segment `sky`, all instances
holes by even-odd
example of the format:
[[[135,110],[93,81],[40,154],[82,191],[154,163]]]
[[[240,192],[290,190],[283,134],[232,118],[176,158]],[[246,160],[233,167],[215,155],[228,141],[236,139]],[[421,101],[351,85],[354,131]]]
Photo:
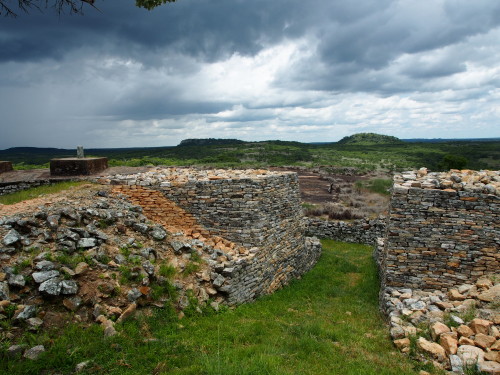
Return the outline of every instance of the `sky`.
[[[53,9],[20,13],[17,18],[0,17],[0,149],[21,146],[75,148],[172,146],[187,138],[235,138],[247,141],[282,140],[309,142],[332,142],[358,132],[372,132],[404,138],[483,138],[500,136],[500,2],[496,0],[306,0],[180,0],[149,11],[136,7],[134,0],[95,0],[98,11],[84,3],[84,15],[56,14]]]

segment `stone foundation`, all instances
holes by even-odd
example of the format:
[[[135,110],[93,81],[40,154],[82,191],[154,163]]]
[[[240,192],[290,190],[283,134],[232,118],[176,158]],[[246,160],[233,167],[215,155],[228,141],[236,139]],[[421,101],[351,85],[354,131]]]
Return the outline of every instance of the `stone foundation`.
[[[103,157],[99,158],[70,158],[52,159],[50,162],[50,172],[52,176],[69,176],[90,175],[102,172],[103,171],[108,168],[108,159]]]
[[[5,172],[12,171],[13,169],[12,163],[9,161],[0,161],[0,174]]]

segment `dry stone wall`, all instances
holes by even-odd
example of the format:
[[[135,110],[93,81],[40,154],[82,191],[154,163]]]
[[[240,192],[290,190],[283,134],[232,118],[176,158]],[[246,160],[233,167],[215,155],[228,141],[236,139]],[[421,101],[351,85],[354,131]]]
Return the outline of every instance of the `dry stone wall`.
[[[351,221],[331,221],[314,218],[306,218],[307,228],[307,235],[314,236],[321,238],[329,238],[344,242],[355,243],[359,243],[376,246],[377,240],[385,236],[386,222],[386,217],[382,215],[375,219],[362,219]]]
[[[309,270],[319,258],[321,247],[317,239],[306,239],[297,175],[290,172],[272,172],[264,170],[204,170],[170,168],[153,170],[142,174],[115,177],[111,180],[100,179],[100,182],[120,185],[121,192],[134,198],[134,202],[146,206],[145,215],[154,220],[165,218],[164,226],[170,226],[202,241],[213,242],[222,254],[208,261],[212,269],[211,278],[216,288],[227,295],[227,303],[237,304],[253,300],[258,296],[271,293]],[[177,212],[172,208],[172,202],[196,220],[196,224],[182,225],[166,212]]]
[[[47,180],[24,181],[16,182],[0,182],[0,196],[21,191],[40,186],[53,184],[53,182],[47,179]]]
[[[442,290],[468,282],[473,282],[485,275],[497,272],[500,268],[500,221],[499,217],[500,199],[500,171],[461,171],[453,170],[447,173],[427,173],[426,168],[418,171],[395,175],[385,247],[379,259],[381,269],[383,286],[412,288],[424,290]]]

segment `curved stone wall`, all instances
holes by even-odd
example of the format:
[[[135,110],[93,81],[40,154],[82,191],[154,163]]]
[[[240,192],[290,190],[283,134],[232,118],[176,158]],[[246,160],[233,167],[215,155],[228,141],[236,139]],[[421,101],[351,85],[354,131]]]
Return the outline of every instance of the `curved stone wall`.
[[[261,170],[247,170],[243,171],[219,170],[205,171],[169,168],[159,169],[141,174],[128,176],[117,176],[112,180],[102,182],[121,185],[120,192],[134,198],[135,202],[152,208],[144,211],[147,217],[149,211],[154,212],[153,208],[168,204],[158,198],[150,198],[157,193],[144,193],[145,190],[160,192],[165,198],[174,203],[194,217],[201,228],[195,234],[209,240],[214,236],[224,238],[229,243],[220,245],[230,249],[221,257],[207,260],[212,268],[211,278],[219,291],[226,294],[228,303],[235,304],[250,301],[261,295],[271,293],[306,272],[316,263],[322,249],[318,240],[306,238],[297,174],[289,172],[273,172]],[[162,213],[164,218],[169,213]],[[168,229],[168,221],[164,224]],[[183,225],[176,224],[179,229]]]

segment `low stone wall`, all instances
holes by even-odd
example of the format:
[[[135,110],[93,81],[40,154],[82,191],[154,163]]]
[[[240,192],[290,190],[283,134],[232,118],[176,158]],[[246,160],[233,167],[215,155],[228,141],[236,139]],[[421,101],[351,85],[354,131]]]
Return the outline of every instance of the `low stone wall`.
[[[321,238],[330,238],[338,241],[371,245],[375,246],[377,243],[377,239],[385,236],[386,222],[386,218],[382,216],[376,219],[362,219],[351,221],[330,221],[314,218],[306,218],[306,222],[307,228],[306,233],[310,236],[315,236]]]
[[[52,176],[76,176],[83,175],[87,176],[101,172],[108,168],[108,159],[104,157],[95,157],[93,158],[68,158],[52,159],[50,162],[50,172]]]
[[[5,172],[12,171],[13,169],[12,163],[9,161],[0,161],[0,174]]]
[[[11,182],[0,182],[0,196],[32,188],[44,185],[49,185],[53,183],[49,180],[37,180],[33,181],[29,181]]]
[[[21,191],[40,186],[51,185],[59,182],[72,181],[82,181],[78,178],[57,178],[55,179],[46,179],[26,181],[8,182],[0,182],[0,196]]]
[[[164,210],[170,204],[154,192],[161,192],[164,198],[174,203],[195,218],[200,227],[183,234],[209,241],[214,237],[220,237],[229,242],[219,245],[223,255],[210,261],[214,286],[227,295],[227,302],[232,305],[254,300],[258,296],[271,293],[306,272],[316,263],[322,249],[318,240],[306,239],[297,174],[288,172],[211,170],[207,171],[169,168],[128,176],[116,176],[111,180],[99,179],[101,183],[121,185],[120,191],[145,208],[144,213],[155,221],[164,220],[167,228],[171,221],[173,228],[183,229],[181,225],[165,211],[175,212],[175,209]]]
[[[382,275],[382,286],[401,287],[428,290],[445,289],[468,282],[474,282],[484,275],[498,271],[500,267],[500,221],[499,217],[500,201],[500,172],[496,171],[475,172],[471,171],[451,171],[447,173],[428,173],[424,168],[417,172],[408,172],[396,175],[391,200],[385,248],[379,259]]]

